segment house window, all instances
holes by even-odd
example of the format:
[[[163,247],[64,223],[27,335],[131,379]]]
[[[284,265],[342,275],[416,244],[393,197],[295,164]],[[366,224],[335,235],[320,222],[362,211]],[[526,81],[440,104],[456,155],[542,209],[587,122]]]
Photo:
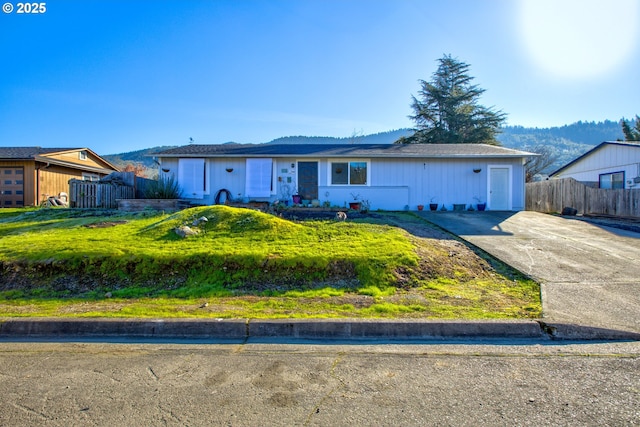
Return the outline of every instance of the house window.
[[[271,158],[256,158],[254,159],[246,159],[246,176],[245,193],[247,197],[270,197],[273,186],[273,162]]]
[[[206,186],[205,165],[205,158],[199,158],[187,159],[181,158],[178,162],[178,182],[181,186],[184,197],[188,198],[203,199]]]
[[[601,174],[599,177],[599,188],[604,189],[624,189],[624,172],[614,172],[616,173]]]
[[[82,180],[87,181],[99,181],[100,179],[99,175],[86,173],[83,173],[82,178]]]
[[[368,177],[369,163],[366,161],[340,161],[338,162],[331,162],[330,166],[331,176],[331,185],[368,185]]]
[[[83,150],[79,152],[79,159],[82,160],[87,160],[87,152]]]

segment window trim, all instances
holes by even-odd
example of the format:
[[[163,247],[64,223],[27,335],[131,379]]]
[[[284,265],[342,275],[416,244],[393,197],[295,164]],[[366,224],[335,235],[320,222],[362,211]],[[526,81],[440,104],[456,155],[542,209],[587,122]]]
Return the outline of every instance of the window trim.
[[[274,194],[275,188],[275,171],[276,161],[272,158],[245,158],[245,196],[251,198],[269,198]],[[267,184],[268,182],[269,188],[267,189]]]
[[[327,178],[328,186],[337,187],[366,187],[371,186],[371,159],[354,159],[356,158],[338,159],[337,158],[328,160],[327,165]],[[365,184],[352,184],[350,171],[352,163],[366,163],[366,180]],[[347,184],[334,184],[333,181],[332,169],[334,163],[347,163]]]
[[[178,183],[185,198],[196,199],[203,199],[207,191],[207,162],[205,158],[179,158],[178,161],[178,175],[177,173]],[[197,175],[202,171],[202,176]],[[187,194],[190,190],[191,194]]]
[[[626,188],[625,183],[625,171],[617,171],[613,172],[609,172],[600,174],[599,173],[598,188],[605,189],[624,189]],[[622,177],[622,181],[621,179],[622,187],[620,188],[614,188],[613,185],[613,176],[621,173]],[[611,186],[609,187],[602,187],[602,178],[607,176],[611,177],[609,182]]]

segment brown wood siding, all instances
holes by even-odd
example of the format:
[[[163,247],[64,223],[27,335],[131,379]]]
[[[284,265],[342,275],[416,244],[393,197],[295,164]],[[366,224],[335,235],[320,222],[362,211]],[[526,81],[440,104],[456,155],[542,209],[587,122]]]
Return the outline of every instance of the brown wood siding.
[[[48,196],[58,196],[60,192],[69,193],[69,179],[82,179],[82,171],[52,165],[48,167],[42,167],[39,171],[40,192],[39,196],[40,198],[39,202],[45,201]]]
[[[36,186],[35,161],[0,161],[0,167],[22,167],[24,171],[24,206],[34,206],[36,203]]]
[[[87,167],[91,167],[104,168],[111,169],[111,167],[103,162],[94,157],[91,153],[87,152],[87,156],[86,160],[81,160],[79,154],[81,150],[72,152],[56,154],[48,154],[44,157],[46,157],[57,160],[76,164],[82,166]]]

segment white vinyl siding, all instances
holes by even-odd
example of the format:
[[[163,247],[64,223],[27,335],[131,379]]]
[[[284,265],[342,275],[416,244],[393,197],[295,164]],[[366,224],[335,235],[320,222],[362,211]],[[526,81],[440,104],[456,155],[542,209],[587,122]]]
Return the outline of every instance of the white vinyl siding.
[[[248,197],[270,197],[272,193],[273,171],[273,160],[269,158],[246,159],[246,176],[245,195]]]
[[[201,199],[204,197],[206,176],[205,178],[205,161],[203,158],[187,159],[180,158],[178,164],[178,181],[182,189],[183,196],[187,198]]]
[[[553,175],[553,178],[573,178],[580,182],[594,186],[600,186],[600,188],[607,188],[606,186],[613,183],[603,183],[606,187],[602,187],[600,176],[610,174],[614,174],[620,172],[624,174],[623,188],[640,188],[640,182],[635,182],[634,178],[640,177],[640,145],[623,145],[627,143],[619,143],[611,142],[587,154],[583,157],[578,159],[575,163],[569,165],[557,173]]]

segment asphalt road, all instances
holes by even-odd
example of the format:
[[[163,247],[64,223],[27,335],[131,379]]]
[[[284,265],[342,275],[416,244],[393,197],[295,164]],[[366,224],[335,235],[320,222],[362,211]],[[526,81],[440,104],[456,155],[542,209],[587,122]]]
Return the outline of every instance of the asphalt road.
[[[640,343],[558,344],[553,342],[428,344],[327,345],[323,343],[291,344],[274,343],[218,344],[178,344],[38,343],[2,342],[0,346],[0,426],[66,426],[81,425],[108,426],[141,425],[210,426],[509,426],[627,426],[640,425]]]
[[[542,285],[543,317],[549,321],[564,322],[607,329],[640,332],[640,233],[603,226],[569,217],[560,217],[534,212],[469,212],[423,213],[424,218],[460,237],[533,278]]]

